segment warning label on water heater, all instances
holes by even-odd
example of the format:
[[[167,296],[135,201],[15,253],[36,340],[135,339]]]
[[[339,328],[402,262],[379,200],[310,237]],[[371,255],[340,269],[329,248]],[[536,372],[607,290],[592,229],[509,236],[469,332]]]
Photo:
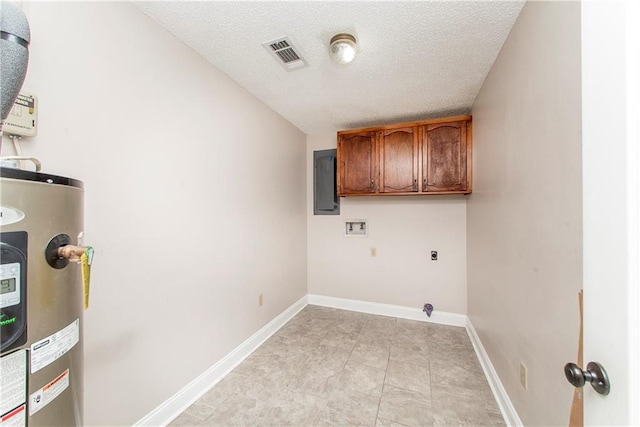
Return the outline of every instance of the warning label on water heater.
[[[69,385],[69,369],[66,369],[65,371],[41,389],[30,395],[29,406],[29,416],[31,416],[47,405],[63,392]]]
[[[24,405],[26,400],[27,384],[27,350],[19,350],[15,352],[0,358],[0,427],[11,426],[24,426],[24,411],[20,411],[20,408],[24,409]],[[19,423],[22,419],[22,424]]]
[[[75,321],[63,329],[50,336],[32,344],[30,353],[31,361],[31,372],[32,374],[45,367],[64,355],[79,342],[79,319],[76,319]]]
[[[0,427],[24,427],[26,424],[26,405],[22,405],[13,411],[5,415],[0,418]]]

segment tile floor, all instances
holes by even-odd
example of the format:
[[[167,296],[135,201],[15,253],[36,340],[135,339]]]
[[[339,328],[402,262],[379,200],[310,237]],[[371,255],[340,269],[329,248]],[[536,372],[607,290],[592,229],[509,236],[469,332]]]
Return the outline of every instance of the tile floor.
[[[446,326],[309,305],[298,314],[199,400],[172,422],[171,426],[459,426],[505,426],[504,422],[464,328]]]

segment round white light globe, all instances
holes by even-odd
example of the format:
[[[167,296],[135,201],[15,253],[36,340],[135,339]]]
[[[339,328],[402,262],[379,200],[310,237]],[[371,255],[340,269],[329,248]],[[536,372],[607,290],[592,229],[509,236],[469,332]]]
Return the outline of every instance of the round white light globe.
[[[350,62],[355,58],[356,48],[355,38],[353,36],[346,34],[340,34],[333,37],[330,44],[330,56],[335,63],[342,64],[346,64]]]

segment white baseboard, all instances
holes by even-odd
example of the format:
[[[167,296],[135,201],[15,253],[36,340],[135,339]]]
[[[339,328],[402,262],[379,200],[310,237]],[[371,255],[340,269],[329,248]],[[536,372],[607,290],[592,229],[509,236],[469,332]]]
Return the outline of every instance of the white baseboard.
[[[308,299],[309,304],[354,311],[366,313],[400,318],[441,324],[453,326],[465,327],[467,323],[467,316],[461,314],[437,311],[433,311],[430,318],[420,308],[416,308],[378,303],[319,295],[309,294]]]
[[[466,329],[472,343],[481,365],[498,405],[507,425],[511,427],[522,427],[523,425],[504,387],[497,374],[481,341],[470,320],[467,319]]]
[[[304,296],[271,321],[257,332],[174,395],[133,425],[141,427],[145,426],[154,427],[167,425],[209,390],[285,324],[307,305],[308,297]]]

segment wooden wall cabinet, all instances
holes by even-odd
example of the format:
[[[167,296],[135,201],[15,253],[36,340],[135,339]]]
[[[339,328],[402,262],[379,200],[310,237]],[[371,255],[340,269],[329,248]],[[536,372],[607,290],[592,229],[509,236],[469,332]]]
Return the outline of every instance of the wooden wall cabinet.
[[[444,192],[459,191],[465,193],[470,192],[468,167],[471,168],[467,158],[467,143],[471,144],[467,139],[467,127],[471,123],[468,121],[451,122],[423,125],[422,130],[422,192]]]
[[[338,192],[339,196],[442,194],[471,194],[471,147],[471,116],[459,116],[439,119],[360,129],[338,132]]]
[[[391,129],[377,132],[377,136],[379,151],[379,192],[386,193],[418,192],[418,178],[419,174],[418,167],[418,134],[417,129],[410,127],[409,128]]]
[[[339,195],[356,195],[371,194],[376,192],[377,170],[375,159],[377,158],[376,148],[377,148],[375,132],[366,131],[344,135],[338,140],[338,191]]]

